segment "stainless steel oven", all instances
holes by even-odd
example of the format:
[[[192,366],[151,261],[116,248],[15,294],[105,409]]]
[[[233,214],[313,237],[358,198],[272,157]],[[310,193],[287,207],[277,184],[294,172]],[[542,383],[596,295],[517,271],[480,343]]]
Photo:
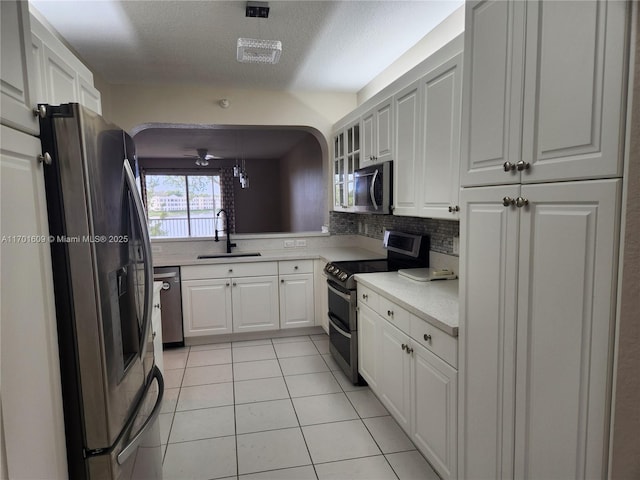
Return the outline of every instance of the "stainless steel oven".
[[[359,382],[357,366],[357,332],[356,299],[355,290],[348,290],[329,280],[327,280],[328,288],[330,353],[354,384]]]
[[[383,259],[331,262],[325,266],[324,271],[327,277],[328,295],[329,306],[328,310],[330,345],[330,353],[345,373],[354,384],[365,382],[358,374],[358,324],[356,308],[357,304],[355,274],[392,271],[404,268],[428,267],[429,238],[426,236],[401,232],[387,231],[384,237],[383,245],[387,250],[387,258]]]

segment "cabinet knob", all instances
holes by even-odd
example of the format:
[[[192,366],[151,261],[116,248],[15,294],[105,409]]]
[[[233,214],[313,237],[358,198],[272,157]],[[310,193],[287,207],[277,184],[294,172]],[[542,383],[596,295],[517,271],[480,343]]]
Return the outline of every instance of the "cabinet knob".
[[[362,298],[365,300],[368,300],[368,294],[362,294]]]
[[[298,265],[294,266],[294,270],[298,270],[298,266],[296,266]]]
[[[152,339],[155,340],[157,333],[154,331],[152,334]]]
[[[508,196],[504,196],[506,197],[503,197],[503,204],[505,207],[512,206],[515,204],[515,200],[512,198]]]
[[[408,346],[406,344],[402,344],[401,346],[402,350],[404,350],[408,349]]]
[[[407,354],[409,354],[413,353],[414,349],[409,347],[410,346],[407,346],[406,351]]]
[[[233,273],[233,269],[229,269],[228,272],[229,273]]]
[[[388,316],[392,317],[394,314],[394,312],[390,310],[388,310],[387,313]]]
[[[227,287],[231,285],[230,284],[228,281],[226,284]]]
[[[284,283],[284,279],[281,279],[280,282],[281,283],[283,284]]]
[[[161,307],[161,305],[160,304],[156,304],[155,303],[154,308],[160,309]]]
[[[237,286],[237,283],[236,282],[233,282],[232,286],[235,286],[233,287]]]
[[[429,334],[424,334],[423,337],[425,341],[429,341],[430,342],[432,340],[432,336]]]
[[[528,199],[518,196],[515,201],[515,205],[519,208],[521,208],[528,205],[529,203]]]
[[[528,170],[530,167],[530,163],[522,160],[521,160],[516,163],[516,167],[518,171]]]
[[[515,171],[516,167],[516,164],[514,164],[508,161],[507,161],[503,163],[503,168],[505,172]]]
[[[46,152],[42,155],[38,155],[38,159],[39,163],[47,165],[51,165],[52,163],[52,158],[50,154]]]
[[[46,105],[42,104],[37,106],[37,107],[33,109],[34,116],[36,116],[40,118],[46,118],[47,112],[47,110]]]
[[[451,213],[455,213],[459,211],[460,210],[459,206],[455,205],[456,206],[450,206],[448,207],[448,211]]]

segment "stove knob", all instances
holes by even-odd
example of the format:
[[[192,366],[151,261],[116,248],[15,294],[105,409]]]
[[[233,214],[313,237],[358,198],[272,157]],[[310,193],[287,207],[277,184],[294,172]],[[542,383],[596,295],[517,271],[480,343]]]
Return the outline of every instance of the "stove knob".
[[[327,266],[326,270],[328,271],[326,272],[332,273],[334,271],[335,267],[331,265],[329,265],[330,266]]]
[[[348,277],[349,276],[345,273],[342,273],[339,278],[341,279],[339,280],[345,281]]]

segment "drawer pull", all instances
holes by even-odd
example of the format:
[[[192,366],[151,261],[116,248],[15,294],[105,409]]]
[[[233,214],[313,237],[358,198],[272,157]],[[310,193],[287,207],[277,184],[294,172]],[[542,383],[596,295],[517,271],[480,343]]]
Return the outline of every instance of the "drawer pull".
[[[365,300],[368,300],[368,294],[362,294],[362,298]]]
[[[387,313],[388,316],[391,317],[394,315],[394,312],[390,310],[388,310]]]
[[[409,347],[410,346],[407,346],[406,351],[407,354],[409,354],[413,353],[414,349]]]
[[[294,266],[294,270],[298,270],[298,266],[296,266],[298,265]]]
[[[429,334],[424,334],[423,336],[424,340],[430,342],[432,340],[432,336]]]
[[[233,269],[229,269],[228,272],[229,273],[233,273]]]
[[[407,350],[408,348],[408,346],[407,345],[403,343],[401,346],[402,350]]]

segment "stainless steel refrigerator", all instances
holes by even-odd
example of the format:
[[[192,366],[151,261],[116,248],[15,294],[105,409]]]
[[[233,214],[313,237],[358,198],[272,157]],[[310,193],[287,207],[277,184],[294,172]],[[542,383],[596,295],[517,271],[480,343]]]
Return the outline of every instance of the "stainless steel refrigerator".
[[[162,460],[158,419],[164,388],[162,376],[154,363],[151,323],[153,276],[150,245],[144,209],[138,189],[134,141],[122,130],[77,103],[57,106],[46,105],[46,115],[41,120],[41,138],[45,163],[45,181],[51,245],[69,474],[72,479],[162,479]]]

